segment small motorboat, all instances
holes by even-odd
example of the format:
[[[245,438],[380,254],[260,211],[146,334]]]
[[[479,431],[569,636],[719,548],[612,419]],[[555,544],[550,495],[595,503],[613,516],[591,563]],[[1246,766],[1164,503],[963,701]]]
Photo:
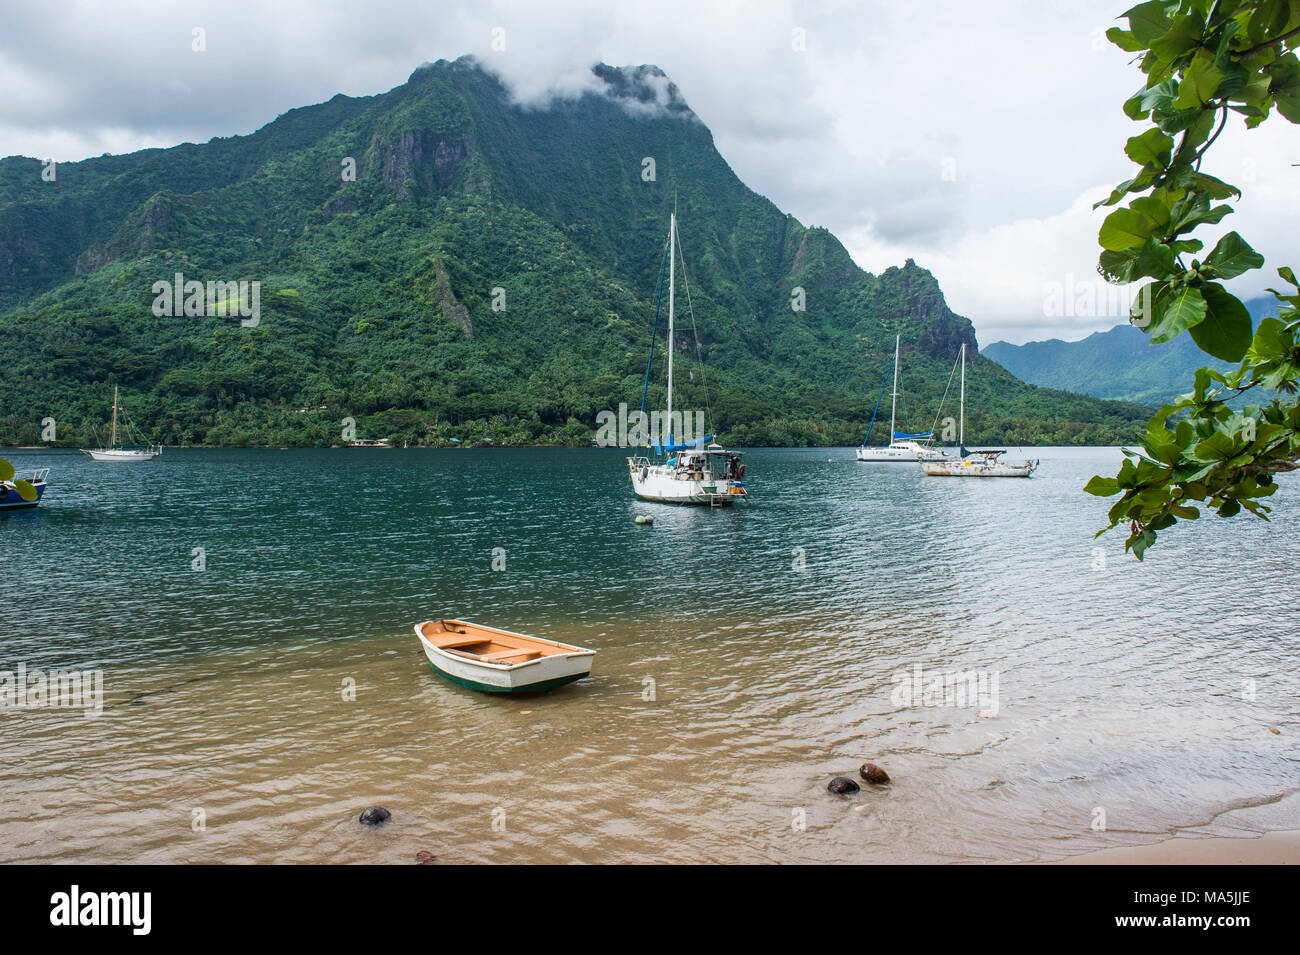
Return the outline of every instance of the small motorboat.
[[[458,620],[438,619],[417,624],[413,628],[434,671],[452,683],[470,689],[487,692],[536,692],[550,690],[588,676],[595,651],[558,642]]]
[[[0,511],[31,507],[36,507],[46,489],[49,468],[42,468],[27,472],[12,473],[9,479],[0,481]]]

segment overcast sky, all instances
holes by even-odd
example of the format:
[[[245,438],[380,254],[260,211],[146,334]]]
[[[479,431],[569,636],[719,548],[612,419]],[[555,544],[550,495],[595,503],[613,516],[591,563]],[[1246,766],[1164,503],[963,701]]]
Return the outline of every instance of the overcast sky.
[[[0,50],[0,153],[66,160],[253,131],[289,108],[324,101],[337,92],[365,96],[398,86],[422,62],[474,53],[531,104],[582,88],[592,63],[657,64],[670,75],[741,179],[807,225],[828,226],[866,270],[878,271],[911,258],[936,273],[953,310],[974,320],[982,346],[997,340],[1078,339],[1123,320],[1122,307],[1095,279],[1099,217],[1089,206],[1134,169],[1122,153],[1124,139],[1144,129],[1122,115],[1121,101],[1143,81],[1135,65],[1100,35],[1129,4],[1070,0],[898,3],[557,0],[362,2],[151,2],[23,4],[4,0]],[[1206,167],[1247,192],[1228,222],[1268,258],[1266,269],[1237,281],[1236,292],[1248,295],[1277,284],[1275,266],[1296,261],[1285,225],[1300,209],[1300,147],[1296,129],[1278,117],[1251,133],[1232,119]],[[206,51],[193,51],[195,28],[203,29]]]

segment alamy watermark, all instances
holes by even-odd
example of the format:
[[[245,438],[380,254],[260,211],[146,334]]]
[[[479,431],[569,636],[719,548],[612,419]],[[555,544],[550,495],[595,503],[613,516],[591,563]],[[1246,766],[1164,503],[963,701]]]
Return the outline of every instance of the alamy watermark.
[[[1136,290],[1130,285],[1113,285],[1095,278],[1084,280],[1077,279],[1073,273],[1067,273],[1064,282],[1052,281],[1043,283],[1042,311],[1045,316],[1051,318],[1071,317],[1094,318],[1128,317],[1132,320],[1140,317],[1139,308],[1142,314],[1149,314],[1150,291]],[[1134,324],[1144,327],[1146,323],[1134,320]]]
[[[602,410],[597,415],[596,446],[630,448],[668,444],[670,437],[672,442],[678,444],[694,442],[704,438],[704,411],[671,412],[655,411],[648,414],[640,410],[629,412],[626,403],[620,403],[618,411]]]
[[[260,281],[211,281],[185,280],[183,273],[177,272],[173,281],[160,280],[151,285],[155,297],[151,310],[156,317],[228,317],[240,316],[242,327],[256,327],[260,321]]]
[[[85,710],[87,715],[101,713],[103,708],[103,670],[28,669],[25,664],[19,664],[15,670],[0,670],[0,711],[8,709],[30,709],[54,707],[77,708]]]
[[[999,711],[999,671],[967,671],[927,672],[919,663],[910,670],[899,670],[890,677],[895,687],[891,694],[891,701],[900,708],[917,706],[958,708],[977,707],[982,711],[995,716]]]

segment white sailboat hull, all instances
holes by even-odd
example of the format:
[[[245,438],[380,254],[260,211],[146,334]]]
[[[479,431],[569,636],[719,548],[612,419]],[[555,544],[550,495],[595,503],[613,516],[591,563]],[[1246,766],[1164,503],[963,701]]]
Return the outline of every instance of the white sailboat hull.
[[[709,473],[686,475],[674,468],[660,465],[648,465],[632,471],[631,477],[634,491],[641,499],[664,503],[727,506],[743,496],[743,488]]]
[[[134,450],[104,449],[86,450],[82,451],[96,461],[104,462],[133,463],[153,460],[161,455],[161,450]]]
[[[944,461],[947,455],[941,451],[923,446],[916,442],[894,443],[887,447],[877,447],[861,446],[857,448],[857,461],[867,463],[915,463],[919,461]]]
[[[1013,464],[953,461],[943,462],[923,462],[922,467],[925,474],[933,476],[978,477],[1017,477],[1028,478],[1036,467],[1036,462],[1025,462],[1021,464]]]

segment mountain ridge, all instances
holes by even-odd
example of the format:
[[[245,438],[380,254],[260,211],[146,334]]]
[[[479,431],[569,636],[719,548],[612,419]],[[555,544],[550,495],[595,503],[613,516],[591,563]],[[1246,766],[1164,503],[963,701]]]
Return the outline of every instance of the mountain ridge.
[[[464,58],[421,65],[402,86],[370,97],[342,97],[288,111],[250,135],[60,164],[56,183],[42,182],[38,160],[0,159],[0,441],[30,443],[44,415],[64,422],[59,439],[79,443],[105,414],[109,382],[122,384],[136,421],[161,441],[191,444],[327,444],[339,441],[339,421],[352,418],[365,435],[416,442],[584,443],[600,411],[641,396],[669,210],[679,209],[688,298],[678,325],[679,400],[709,408],[715,426],[736,444],[840,444],[858,441],[892,356],[893,335],[902,334],[918,406],[937,405],[959,345],[977,346],[973,325],[950,311],[936,280],[911,259],[876,276],[859,268],[829,230],[806,227],[740,182],[671,80],[655,66],[592,68],[601,87],[539,108],[516,105],[503,81]],[[968,380],[968,424],[996,441],[1112,443],[1138,431],[1146,409],[1032,388],[986,359],[975,359]],[[150,309],[152,284],[180,273],[195,281],[259,280],[263,315],[253,329],[215,316],[155,316]],[[650,386],[651,401],[662,400],[663,348],[659,348]]]
[[[1120,323],[1108,330],[1096,332],[1075,342],[1053,339],[1016,345],[1001,341],[986,346],[981,353],[1031,384],[1049,383],[1064,390],[1106,399],[1124,400],[1160,405],[1191,389],[1194,372],[1203,365],[1222,372],[1237,367],[1204,354],[1187,334],[1168,342],[1152,346],[1149,337],[1130,323]],[[1271,296],[1261,296],[1245,301],[1253,322],[1277,314],[1277,301]]]

